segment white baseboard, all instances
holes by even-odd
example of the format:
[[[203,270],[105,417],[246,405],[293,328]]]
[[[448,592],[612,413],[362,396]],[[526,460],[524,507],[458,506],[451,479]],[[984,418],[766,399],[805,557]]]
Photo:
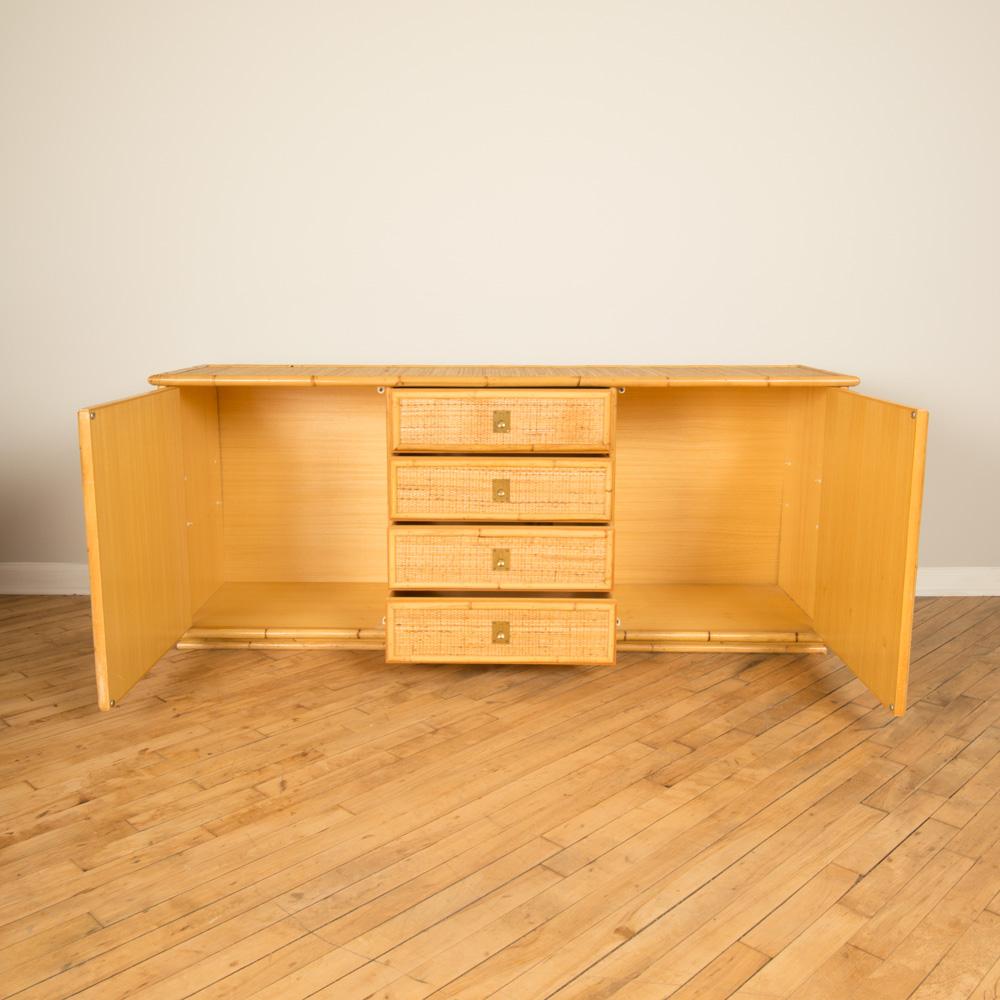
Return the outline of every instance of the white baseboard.
[[[1000,566],[961,566],[959,567],[922,567],[918,569],[916,592],[918,596],[1000,596]]]
[[[86,564],[37,562],[9,562],[0,564],[0,594],[39,595],[89,595],[89,578]]]
[[[20,563],[0,563],[0,594],[83,595],[90,593],[87,564],[24,562]],[[1000,566],[986,567],[921,567],[918,571],[917,596],[1000,596]]]

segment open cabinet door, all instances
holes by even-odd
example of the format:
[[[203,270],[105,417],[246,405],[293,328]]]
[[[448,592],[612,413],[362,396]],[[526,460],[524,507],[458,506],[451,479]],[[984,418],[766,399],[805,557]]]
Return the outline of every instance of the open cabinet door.
[[[171,388],[80,411],[78,420],[90,575],[98,698],[101,709],[111,708],[178,639],[190,623],[190,593],[185,534],[184,478],[180,413],[180,390]]]
[[[829,392],[826,416],[814,625],[827,644],[896,716],[904,713],[906,705],[927,421],[928,413],[839,389]]]

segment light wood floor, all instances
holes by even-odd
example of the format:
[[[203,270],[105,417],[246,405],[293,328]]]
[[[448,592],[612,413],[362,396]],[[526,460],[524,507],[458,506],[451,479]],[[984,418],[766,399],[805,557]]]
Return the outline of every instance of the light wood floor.
[[[1000,986],[1000,599],[940,598],[918,602],[910,711],[895,722],[834,657],[629,654],[615,668],[387,667],[376,653],[209,651],[170,654],[110,715],[95,709],[87,605],[82,598],[0,598],[0,988],[19,997],[365,998],[702,998],[995,997]]]

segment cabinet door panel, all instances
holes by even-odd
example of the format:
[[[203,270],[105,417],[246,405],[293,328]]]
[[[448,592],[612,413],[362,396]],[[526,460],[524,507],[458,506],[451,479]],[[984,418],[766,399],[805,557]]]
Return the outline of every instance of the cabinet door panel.
[[[829,394],[825,434],[822,495],[820,509],[815,627],[827,643],[886,706],[899,715],[905,711],[907,690],[927,422],[927,412],[836,389]]]
[[[177,640],[190,623],[190,587],[187,560],[179,389],[172,388],[80,411],[79,424],[82,472],[90,573],[99,707],[107,710],[127,692]]]

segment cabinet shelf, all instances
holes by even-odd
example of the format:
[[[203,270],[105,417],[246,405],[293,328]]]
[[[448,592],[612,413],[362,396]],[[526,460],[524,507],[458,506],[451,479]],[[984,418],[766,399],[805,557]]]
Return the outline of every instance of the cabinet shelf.
[[[217,648],[265,646],[275,648],[311,645],[321,648],[339,648],[382,649],[384,645],[384,618],[387,587],[380,583],[334,582],[228,582],[219,587],[194,615],[192,625],[178,641],[178,648]]]
[[[660,651],[691,651],[697,649],[741,649],[783,652],[817,652],[825,649],[821,638],[815,633],[811,619],[779,586],[739,584],[622,584],[615,587],[620,625],[618,636],[620,649]]]
[[[927,413],[849,391],[857,378],[800,366],[202,366],[154,377],[156,392],[82,410],[78,415],[92,594],[98,704],[108,710],[172,647],[334,648],[392,652],[391,607],[405,600],[388,589],[390,524],[399,519],[512,525],[522,519],[608,524],[607,558],[588,573],[560,575],[547,563],[498,589],[511,613],[571,594],[525,588],[585,584],[617,603],[602,625],[606,651],[800,653],[832,649],[895,715],[905,711]],[[392,582],[445,590],[448,585],[493,583],[489,563],[470,560],[471,571],[460,575],[443,547],[431,573],[425,544],[413,575]],[[426,651],[427,663],[459,654],[481,656],[462,618],[439,615],[440,645]],[[583,464],[612,464],[596,486],[584,475]],[[419,435],[401,414],[424,400]],[[414,461],[425,478],[387,475]],[[609,403],[599,419],[584,420],[597,399]],[[435,452],[433,458],[410,458],[406,449],[420,446]],[[493,661],[508,662],[516,652],[504,649]],[[545,447],[514,459],[526,445]],[[571,635],[554,645],[570,650]]]

